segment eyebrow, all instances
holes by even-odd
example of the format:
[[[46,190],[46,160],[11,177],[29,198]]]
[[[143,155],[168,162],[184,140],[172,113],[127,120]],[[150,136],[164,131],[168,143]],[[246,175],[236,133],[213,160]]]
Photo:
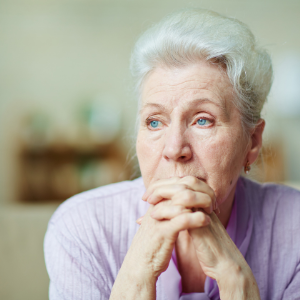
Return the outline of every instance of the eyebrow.
[[[195,99],[191,101],[190,101],[188,105],[191,106],[205,102],[207,103],[211,103],[217,106],[223,110],[224,110],[225,113],[226,109],[226,105],[223,105],[216,102],[208,98],[199,98]]]
[[[164,112],[168,111],[167,110],[164,105],[157,103],[153,103],[149,102],[151,103],[145,103],[147,104],[143,105],[139,112],[140,113],[148,107],[155,107]]]
[[[222,105],[211,100],[207,98],[196,98],[198,99],[191,100],[188,104],[188,106],[192,106],[201,104],[202,103],[211,103],[217,106],[228,116],[228,113],[226,109],[226,105]],[[164,112],[168,111],[167,110],[164,105],[158,103],[154,103],[151,102],[149,103],[144,104],[140,110],[140,113],[148,107],[155,107],[160,110]]]

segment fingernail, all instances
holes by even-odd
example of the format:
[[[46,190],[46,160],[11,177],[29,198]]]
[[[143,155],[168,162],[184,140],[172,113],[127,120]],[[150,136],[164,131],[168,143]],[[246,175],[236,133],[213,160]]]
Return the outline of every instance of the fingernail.
[[[214,209],[215,211],[218,207],[217,199],[215,197],[214,205]]]
[[[140,217],[140,218],[136,220],[136,223],[140,225],[141,225],[141,224],[143,217]]]
[[[147,192],[145,192],[142,197],[142,200],[145,201],[147,200],[146,193]]]
[[[206,215],[205,219],[205,223],[208,224],[209,224],[211,220],[209,216]]]
[[[218,206],[216,209],[216,212],[215,212],[218,216],[220,214],[220,210]]]

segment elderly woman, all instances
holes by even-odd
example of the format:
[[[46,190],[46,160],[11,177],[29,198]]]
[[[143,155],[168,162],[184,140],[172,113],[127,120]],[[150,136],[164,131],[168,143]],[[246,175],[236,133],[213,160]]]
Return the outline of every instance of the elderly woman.
[[[187,10],[170,16],[157,25],[149,29],[137,42],[132,58],[132,71],[137,80],[139,102],[138,133],[136,147],[142,178],[98,188],[78,195],[62,204],[50,221],[45,240],[46,263],[50,277],[50,299],[216,299],[300,299],[300,192],[286,187],[270,184],[261,185],[239,176],[242,170],[249,172],[260,151],[265,123],[260,114],[271,85],[272,69],[270,57],[265,51],[257,47],[253,35],[243,23],[209,11]]]

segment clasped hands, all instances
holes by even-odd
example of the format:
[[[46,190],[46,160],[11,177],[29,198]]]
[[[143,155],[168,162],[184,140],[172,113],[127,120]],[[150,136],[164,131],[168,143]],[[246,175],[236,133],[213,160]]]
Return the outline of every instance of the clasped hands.
[[[215,213],[218,212],[218,208],[214,191],[204,182],[193,176],[182,177],[176,177],[156,181],[149,186],[142,199],[151,204],[145,216],[137,220],[137,223],[141,225],[134,239],[132,247],[140,250],[135,258],[143,258],[141,265],[144,271],[147,270],[157,278],[161,273],[167,269],[175,243],[178,237],[180,231],[188,230],[193,242],[201,268],[207,276],[217,280],[218,284],[221,283],[223,278],[228,276],[228,272],[240,272],[242,268],[248,266],[243,257],[229,236]]]
[[[185,231],[190,235],[196,256],[204,274],[216,280],[220,291],[220,299],[225,300],[256,300],[260,299],[259,292],[255,279],[250,268],[242,255],[227,233],[214,211],[217,211],[216,198],[212,189],[204,182],[193,176],[182,177],[176,177],[168,179],[158,180],[150,185],[142,198],[150,204],[149,208],[144,216],[136,221],[141,225],[134,238],[124,260],[113,287],[110,299],[148,299],[156,299],[156,282],[160,274],[167,269],[176,242],[180,241],[178,237],[180,232]]]

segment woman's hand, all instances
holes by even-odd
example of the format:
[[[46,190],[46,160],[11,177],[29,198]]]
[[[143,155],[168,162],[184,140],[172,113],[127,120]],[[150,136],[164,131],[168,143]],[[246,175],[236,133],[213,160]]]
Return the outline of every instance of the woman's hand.
[[[203,182],[193,176],[188,176],[183,178],[175,177],[157,181],[150,186],[142,197],[144,201],[148,201],[151,205],[145,216],[137,222],[142,225],[133,242],[132,247],[134,249],[140,248],[140,252],[146,254],[145,258],[151,258],[151,260],[147,261],[143,267],[144,270],[151,269],[157,278],[161,272],[165,271],[169,263],[174,246],[180,231],[187,230],[198,229],[204,227],[209,224],[211,219],[208,214],[212,213],[216,206],[216,199],[213,190]],[[151,247],[144,242],[141,248],[140,242],[144,237],[151,242]],[[151,255],[155,252],[155,256]]]
[[[256,281],[251,270],[243,256],[239,250],[231,239],[226,230],[214,212],[210,216],[211,220],[210,225],[204,228],[191,229],[188,231],[193,241],[197,257],[202,269],[206,275],[216,280],[219,288],[221,299],[260,299],[259,292]]]
[[[195,177],[188,176],[183,178],[174,178],[158,181],[149,187],[143,198],[153,205],[155,205],[151,213],[152,218],[162,222],[167,220],[171,221],[182,214],[186,214],[194,215],[193,211],[202,210],[207,214],[210,214],[210,221],[208,226],[204,226],[197,228],[187,228],[193,242],[199,263],[204,273],[217,281],[222,299],[259,299],[259,293],[255,279],[246,261],[229,236],[213,210],[216,210],[216,200],[213,192],[209,186]]]
[[[156,213],[157,206],[164,207],[170,200],[162,201],[164,199],[170,199],[169,195],[179,194],[180,198],[193,191],[197,190],[197,195],[194,199],[194,207],[203,207],[209,212],[213,211],[214,201],[207,193],[213,194],[212,190],[205,185],[199,184],[192,177],[190,180],[181,178],[170,179],[158,181],[149,187],[143,198],[145,200],[149,200],[149,196],[154,201],[161,201],[158,205],[151,205],[142,220],[140,228],[135,236],[119,272],[111,293],[111,299],[120,299],[120,297],[126,295],[126,299],[155,299],[155,284],[158,277],[168,267],[174,247],[180,231],[199,228],[207,226],[210,221],[209,216],[202,211],[196,211],[192,213],[193,207],[188,205],[184,208],[180,205],[171,210],[168,219],[162,220],[157,220],[151,216]],[[169,186],[171,182],[172,188],[164,193],[165,189],[161,187],[166,185]],[[186,196],[188,202],[190,197]]]
[[[214,192],[207,184],[193,176],[187,176],[182,178],[178,177],[174,177],[157,181],[150,186],[142,198],[143,200],[155,205],[163,200],[165,204],[168,203],[164,208],[156,209],[152,212],[152,216],[156,215],[156,220],[165,219],[171,219],[173,215],[176,216],[182,212],[191,212],[200,209],[208,214],[215,210],[218,210],[216,199]],[[169,216],[171,217],[164,218],[164,216]],[[173,200],[170,202],[166,201],[166,200]],[[162,214],[162,219],[159,214]]]

